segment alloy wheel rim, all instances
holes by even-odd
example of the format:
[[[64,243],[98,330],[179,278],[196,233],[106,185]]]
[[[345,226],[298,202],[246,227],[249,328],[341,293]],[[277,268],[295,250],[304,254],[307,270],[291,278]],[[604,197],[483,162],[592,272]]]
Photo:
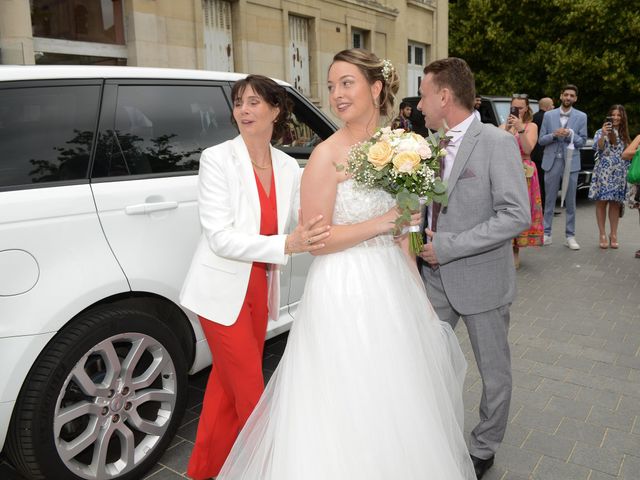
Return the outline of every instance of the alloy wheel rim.
[[[159,443],[168,428],[175,409],[177,397],[177,383],[175,367],[170,355],[164,346],[152,337],[139,333],[122,333],[104,340],[93,347],[78,361],[66,378],[57,400],[53,420],[53,431],[56,448],[60,459],[71,472],[83,478],[91,480],[116,478],[134,469]]]

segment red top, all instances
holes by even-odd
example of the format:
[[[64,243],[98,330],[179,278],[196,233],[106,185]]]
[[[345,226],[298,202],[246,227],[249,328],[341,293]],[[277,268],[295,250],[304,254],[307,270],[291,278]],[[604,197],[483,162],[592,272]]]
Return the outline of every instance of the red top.
[[[276,235],[278,231],[277,204],[275,182],[273,172],[271,178],[270,192],[268,196],[254,169],[254,174],[256,181],[259,198],[261,212],[260,229],[260,235]],[[254,262],[254,266],[262,266],[266,268],[266,264],[258,262]]]

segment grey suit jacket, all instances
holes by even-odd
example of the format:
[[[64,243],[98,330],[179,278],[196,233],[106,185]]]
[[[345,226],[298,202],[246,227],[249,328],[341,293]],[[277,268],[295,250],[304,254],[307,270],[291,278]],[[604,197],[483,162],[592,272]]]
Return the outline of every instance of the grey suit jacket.
[[[542,166],[543,170],[547,171],[551,169],[555,160],[557,153],[560,153],[563,160],[566,156],[566,148],[570,142],[570,137],[557,138],[552,135],[556,129],[561,128],[560,117],[560,107],[545,113],[540,131],[538,143],[544,147]],[[587,139],[587,115],[583,112],[573,108],[566,126],[574,131],[574,146],[576,150],[582,147],[585,143]],[[572,157],[571,164],[571,172],[576,172],[580,170],[580,156],[579,152],[575,152]]]
[[[483,124],[474,119],[461,141],[448,182],[448,206],[442,209],[438,218],[438,229],[433,240],[433,247],[440,264],[440,273],[446,294],[453,308],[463,315],[480,313],[511,303],[515,296],[515,273],[511,240],[521,232],[529,227],[531,222],[529,198],[520,154],[514,136],[489,124]],[[431,268],[425,265],[423,269],[428,276]]]

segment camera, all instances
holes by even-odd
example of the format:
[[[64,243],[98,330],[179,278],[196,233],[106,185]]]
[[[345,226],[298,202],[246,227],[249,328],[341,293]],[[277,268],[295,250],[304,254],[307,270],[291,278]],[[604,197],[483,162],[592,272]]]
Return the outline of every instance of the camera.
[[[519,111],[518,107],[511,106],[510,109],[510,115],[512,115],[516,117],[519,117]]]
[[[607,116],[605,120],[605,123],[611,123],[612,125],[613,121],[613,117],[611,116]]]

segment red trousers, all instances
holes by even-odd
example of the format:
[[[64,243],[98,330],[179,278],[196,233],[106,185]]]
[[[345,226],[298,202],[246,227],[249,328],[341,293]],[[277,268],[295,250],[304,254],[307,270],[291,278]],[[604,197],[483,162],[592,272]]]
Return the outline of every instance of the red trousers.
[[[268,291],[264,264],[253,263],[248,288],[242,308],[236,322],[230,326],[224,326],[201,317],[199,319],[212,354],[213,364],[206,389],[194,447],[187,470],[187,476],[199,480],[217,476],[238,435],[257,403],[264,389],[264,382],[262,370],[262,358],[268,318]]]

